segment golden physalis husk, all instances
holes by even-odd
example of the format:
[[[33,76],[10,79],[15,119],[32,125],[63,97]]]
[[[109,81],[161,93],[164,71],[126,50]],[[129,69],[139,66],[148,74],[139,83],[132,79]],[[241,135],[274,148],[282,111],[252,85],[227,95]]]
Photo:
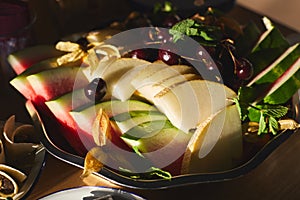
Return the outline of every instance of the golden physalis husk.
[[[298,123],[293,119],[283,119],[278,121],[279,127],[278,129],[281,131],[288,130],[295,130],[299,128],[300,128],[300,124]],[[259,123],[257,122],[248,122],[243,125],[244,132],[253,133],[258,132],[259,127]]]
[[[61,51],[68,52],[70,52],[63,55],[56,60],[58,65],[60,66],[66,64],[75,62],[79,61],[83,61],[91,67],[91,73],[95,71],[100,63],[102,62],[106,63],[110,60],[114,60],[117,58],[121,57],[120,53],[117,47],[113,46],[114,45],[105,44],[101,42],[94,42],[90,43],[85,47],[83,47],[79,44],[67,41],[61,41],[56,44],[56,49]]]
[[[99,160],[104,159],[106,158],[103,158],[107,155],[103,154],[100,148],[101,147],[94,147],[86,154],[84,164],[84,170],[81,176],[81,178],[84,178],[90,175],[95,172],[99,172],[104,166],[104,164]]]
[[[108,116],[102,108],[98,111],[98,112],[94,121],[92,125],[92,134],[94,141],[97,145],[102,146],[106,145],[107,141],[106,143],[107,140],[111,140],[113,131],[110,120]]]
[[[71,52],[62,56],[57,59],[57,62],[59,66],[70,62],[74,62],[79,60],[82,59],[85,54],[85,53],[81,48],[79,44],[70,42],[69,41],[65,42],[61,42],[63,41],[56,43],[56,49],[61,50],[59,51]]]

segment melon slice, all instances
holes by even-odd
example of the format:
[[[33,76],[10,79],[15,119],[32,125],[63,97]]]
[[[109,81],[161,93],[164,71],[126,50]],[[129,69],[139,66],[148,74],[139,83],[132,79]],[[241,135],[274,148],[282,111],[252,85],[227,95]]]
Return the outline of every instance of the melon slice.
[[[77,127],[76,123],[72,117],[69,112],[73,109],[91,103],[91,100],[87,98],[84,92],[84,88],[80,88],[72,91],[56,98],[45,102],[46,105],[55,117],[58,122],[60,123],[61,127],[61,132],[67,139],[69,141],[68,137],[72,137],[76,138],[76,141],[81,141],[76,144],[69,144],[78,152],[82,152],[82,149],[88,150],[95,146],[95,144],[91,135],[82,130]]]
[[[153,106],[149,104],[140,101],[134,100],[122,101],[124,102],[117,100],[111,100],[113,101],[109,101],[103,102],[81,109],[70,111],[70,113],[72,117],[77,124],[78,128],[85,131],[90,134],[92,133],[92,127],[93,121],[94,121],[99,110],[102,108],[103,110],[110,118],[119,114],[123,113],[137,110],[152,111],[157,111],[157,109]]]
[[[37,96],[27,79],[27,76],[49,69],[58,67],[58,63],[56,61],[58,57],[53,57],[55,58],[50,58],[37,63],[32,65],[31,67],[27,69],[17,76],[10,81],[10,84],[16,89],[27,99],[32,100],[34,101],[36,96]],[[80,66],[82,62],[73,62],[61,66],[59,67],[76,66]]]
[[[127,100],[134,94],[135,90],[135,88],[130,84],[131,80],[135,78],[138,73],[146,67],[148,66],[146,65],[140,65],[130,70],[123,75],[118,81],[113,88],[112,95],[114,97],[122,101],[126,101]]]
[[[71,91],[75,89],[83,87],[88,84],[88,81],[85,77],[80,70],[80,67],[61,67],[57,68],[51,69],[34,74],[28,76],[27,79],[34,91],[38,95],[37,97],[39,101],[48,101]],[[76,84],[74,84],[76,80]]]
[[[52,45],[38,45],[30,47],[24,49],[10,54],[7,59],[12,68],[16,73],[17,75],[21,73],[34,64],[43,60],[54,57],[60,56],[64,54],[64,52],[56,50],[54,46]]]
[[[111,63],[104,65],[100,65],[92,75],[87,76],[90,81],[95,78],[99,78],[99,77],[105,80],[107,86],[107,90],[106,94],[103,99],[106,100],[110,99],[112,97],[113,91],[115,86],[118,82],[124,75],[125,74],[135,68],[138,67],[149,64],[149,62],[144,60],[139,59],[127,58],[120,58],[115,60]],[[84,71],[87,69],[83,69]]]
[[[146,80],[158,71],[170,66],[162,62],[155,62],[150,64],[138,73],[131,82],[134,88],[138,88],[142,86],[145,82],[144,81]]]
[[[134,149],[137,149],[142,155],[148,159],[153,163],[155,167],[168,170],[171,174],[176,175],[180,174],[181,164],[182,159],[188,143],[193,133],[186,133],[176,128],[166,121],[152,121],[152,123],[149,122],[135,127],[120,137],[130,146]],[[147,127],[145,132],[145,126]]]
[[[185,132],[189,132],[190,130],[195,128],[198,124],[202,122],[225,107],[233,103],[230,99],[236,97],[236,93],[232,90],[224,85],[219,83],[203,80],[191,80],[178,85],[168,90],[164,90],[157,94],[153,99],[154,104],[158,107],[159,110],[165,114],[174,126],[180,129]]]
[[[198,126],[195,132],[189,142],[183,158],[181,172],[182,174],[218,172],[231,169],[236,166],[237,162],[236,161],[241,158],[243,149],[242,148],[242,130],[240,117],[236,105],[231,105],[212,116]]]
[[[116,124],[122,133],[124,133],[128,131],[132,128],[141,124],[148,122],[162,120],[168,120],[166,116],[159,112],[155,111],[147,111],[141,110],[143,111],[131,111],[127,113],[122,113],[118,115],[113,117],[113,119]]]
[[[139,80],[133,80],[133,86],[134,84],[136,90],[143,96],[149,100],[151,100],[151,96],[146,94],[148,94],[148,90],[153,93],[151,90],[152,89],[151,85],[162,85],[164,81],[176,76],[181,76],[182,74],[189,73],[195,73],[195,71],[192,67],[184,65],[172,65],[174,66],[165,67],[152,74],[139,82],[137,81]]]
[[[75,123],[69,112],[73,109],[74,109],[87,104],[91,102],[91,100],[87,98],[84,92],[84,88],[79,88],[56,98],[49,101],[46,101],[45,103],[53,114],[55,115],[55,117],[65,125],[71,127],[77,127],[73,125]]]
[[[160,82],[155,83],[147,85],[144,86],[138,89],[140,95],[147,99],[148,101],[153,102],[153,99],[156,94],[165,90],[169,90],[177,85],[187,81],[200,79],[202,78],[198,75],[196,74],[181,74],[183,75],[178,75],[170,77]]]

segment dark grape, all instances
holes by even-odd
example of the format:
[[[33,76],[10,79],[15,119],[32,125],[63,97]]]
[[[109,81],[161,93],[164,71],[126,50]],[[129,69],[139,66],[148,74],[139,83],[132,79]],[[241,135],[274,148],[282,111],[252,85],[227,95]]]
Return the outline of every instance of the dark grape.
[[[163,45],[158,51],[158,59],[163,61],[164,62],[169,65],[174,65],[179,64],[180,58],[176,53],[172,53],[174,52],[174,47],[171,47],[171,45]]]
[[[252,64],[246,59],[244,58],[240,58],[236,60],[236,73],[237,77],[243,80],[248,80],[252,77],[253,73],[253,68]]]
[[[153,61],[157,60],[158,55],[157,54],[158,50],[157,49],[149,48],[145,48],[143,49],[138,49],[130,51],[130,52],[123,56],[124,57],[136,58],[146,60],[151,62],[155,62]]]
[[[138,49],[134,50],[130,52],[129,53],[129,57],[134,58],[142,59],[146,60],[147,58],[147,54],[145,50],[143,49]]]
[[[84,90],[86,97],[93,101],[93,100],[98,101],[102,99],[105,96],[107,88],[106,83],[102,78],[94,78],[84,89]]]

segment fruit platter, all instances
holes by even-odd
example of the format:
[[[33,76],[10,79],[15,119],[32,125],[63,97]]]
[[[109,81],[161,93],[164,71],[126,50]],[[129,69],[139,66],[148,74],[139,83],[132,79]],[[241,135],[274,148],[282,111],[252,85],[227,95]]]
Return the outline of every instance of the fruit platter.
[[[176,9],[169,2],[156,5],[153,12],[146,15],[133,11],[126,19],[112,22],[106,27],[62,39],[55,44],[32,46],[9,55],[8,61],[17,75],[10,81],[11,85],[27,99],[26,107],[40,135],[41,142],[51,154],[67,162],[83,169],[81,179],[95,173],[113,182],[127,187],[148,189],[172,187],[183,185],[232,179],[243,175],[255,168],[273,151],[300,127],[298,123],[300,48],[299,44],[290,44],[269,18],[262,18],[263,30],[253,23],[241,24],[214,8],[182,18],[176,13]]]

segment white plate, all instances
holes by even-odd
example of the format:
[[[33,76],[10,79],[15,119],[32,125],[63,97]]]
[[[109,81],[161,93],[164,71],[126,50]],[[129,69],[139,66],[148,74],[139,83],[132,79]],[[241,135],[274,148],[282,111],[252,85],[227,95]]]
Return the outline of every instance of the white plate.
[[[59,200],[63,199],[82,200],[134,200],[145,200],[145,199],[134,194],[118,189],[108,188],[104,187],[88,186],[82,186],[84,187],[80,187],[68,189],[56,192],[40,199],[41,200]]]

